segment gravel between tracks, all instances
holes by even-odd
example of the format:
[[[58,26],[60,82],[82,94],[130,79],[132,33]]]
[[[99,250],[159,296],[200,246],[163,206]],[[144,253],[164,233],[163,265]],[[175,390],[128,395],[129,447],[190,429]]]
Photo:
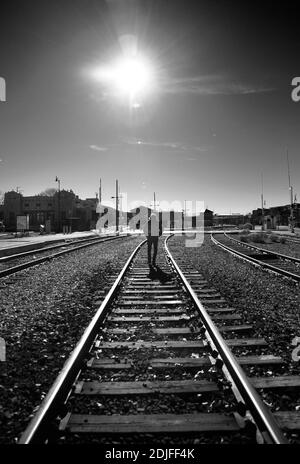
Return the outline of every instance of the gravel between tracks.
[[[138,238],[127,238],[117,243],[110,242],[86,249],[53,261],[2,279],[0,283],[0,335],[5,339],[7,354],[5,363],[0,363],[0,443],[15,443],[38,407],[61,368],[83,333],[95,311],[100,305],[98,291],[107,286],[110,288],[109,277],[119,273],[132,251],[142,239]]]
[[[274,354],[282,356],[288,364],[289,374],[300,374],[300,362],[293,362],[291,357],[294,347],[292,343],[293,338],[300,335],[300,300],[299,285],[276,275],[262,270],[231,255],[227,252],[222,250],[211,242],[210,237],[206,237],[202,246],[198,248],[189,248],[184,246],[184,239],[180,237],[175,237],[170,240],[170,250],[176,243],[176,248],[182,250],[183,256],[187,258],[187,262],[197,269],[226,300],[229,305],[237,309],[247,323],[253,324],[256,336],[263,336],[267,341]]]
[[[271,251],[276,253],[280,253],[285,255],[295,257],[299,259],[300,257],[300,244],[294,243],[287,241],[284,243],[271,242],[269,243],[256,243],[252,241],[249,240],[248,244],[254,246]],[[240,241],[240,237],[237,235],[229,235],[229,237],[231,237],[239,241]]]

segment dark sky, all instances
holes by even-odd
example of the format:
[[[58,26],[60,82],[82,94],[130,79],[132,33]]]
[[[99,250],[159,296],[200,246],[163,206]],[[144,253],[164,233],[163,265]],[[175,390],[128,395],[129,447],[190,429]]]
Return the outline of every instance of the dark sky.
[[[62,187],[73,190],[82,197],[94,196],[102,176],[105,199],[114,194],[114,181],[118,177],[122,192],[127,192],[129,201],[150,201],[155,190],[160,201],[202,200],[209,208],[219,212],[246,212],[260,206],[261,172],[264,176],[264,190],[267,206],[287,203],[289,198],[286,162],[286,148],[289,152],[294,189],[299,192],[300,104],[291,101],[292,78],[300,75],[300,41],[297,2],[250,1],[152,0],[135,1],[119,0],[27,0],[22,2],[10,1],[1,3],[0,56],[0,76],[6,79],[7,101],[0,104],[0,188],[5,191],[19,186],[25,195],[36,194],[48,187],[55,187],[55,175],[61,178]],[[115,59],[122,54],[122,38],[126,33],[136,36],[139,54],[147,57],[156,73],[156,86],[142,106],[134,114],[90,76],[90,71]]]

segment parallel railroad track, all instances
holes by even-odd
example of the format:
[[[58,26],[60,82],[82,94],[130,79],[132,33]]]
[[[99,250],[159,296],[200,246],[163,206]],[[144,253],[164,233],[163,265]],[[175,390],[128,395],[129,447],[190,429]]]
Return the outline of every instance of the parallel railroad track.
[[[240,366],[256,366],[258,370],[270,365],[275,373],[284,363],[282,358],[268,354],[266,341],[261,338],[249,338],[253,326],[243,323],[241,318],[203,278],[199,273],[171,254],[166,239],[165,253],[159,264],[160,268],[156,274],[149,277],[143,243],[138,246],[125,265],[45,399],[21,438],[19,443],[68,442],[100,442],[108,437],[131,436],[135,442],[164,437],[193,435],[201,442],[211,435],[218,441],[224,434],[244,442],[255,437],[262,443],[286,443],[283,430],[300,430],[299,412],[283,411],[272,414],[257,392],[272,389],[281,391],[287,388],[299,389],[300,385],[299,377],[287,376],[248,378]]]
[[[88,238],[89,239],[83,239],[39,249],[16,254],[0,258],[0,278],[15,274],[20,271],[43,263],[62,256],[69,253],[105,242],[113,240],[117,240],[124,237],[124,235],[120,235],[120,236]],[[56,252],[58,248],[62,248],[64,250]],[[44,255],[40,257],[36,257],[37,254]]]
[[[221,238],[218,241],[212,234],[211,237],[213,243],[232,254],[262,268],[293,280],[300,283],[300,259],[295,257],[289,256],[274,252],[246,243],[240,241],[224,233],[225,240]],[[230,242],[230,246],[228,246],[228,241]]]
[[[280,236],[285,238],[288,242],[299,244],[300,244],[300,238],[294,237],[292,237],[288,235],[280,235]]]

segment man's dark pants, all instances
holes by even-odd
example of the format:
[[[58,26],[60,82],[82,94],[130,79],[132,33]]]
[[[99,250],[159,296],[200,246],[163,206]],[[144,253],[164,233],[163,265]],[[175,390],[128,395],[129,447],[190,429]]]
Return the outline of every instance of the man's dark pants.
[[[149,236],[147,237],[148,253],[148,262],[149,266],[151,264],[155,265],[158,248],[158,241],[159,237],[157,236]],[[153,246],[153,258],[151,263],[151,256],[152,244]]]

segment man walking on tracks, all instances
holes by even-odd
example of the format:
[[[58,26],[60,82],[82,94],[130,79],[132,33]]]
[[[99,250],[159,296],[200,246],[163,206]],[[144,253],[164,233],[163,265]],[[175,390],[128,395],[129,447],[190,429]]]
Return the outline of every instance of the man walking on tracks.
[[[158,248],[158,240],[162,233],[162,224],[157,217],[155,213],[152,213],[147,222],[143,226],[143,231],[147,237],[148,253],[148,262],[150,269],[156,266],[156,260]],[[153,256],[151,261],[151,259],[152,245],[153,247]]]

